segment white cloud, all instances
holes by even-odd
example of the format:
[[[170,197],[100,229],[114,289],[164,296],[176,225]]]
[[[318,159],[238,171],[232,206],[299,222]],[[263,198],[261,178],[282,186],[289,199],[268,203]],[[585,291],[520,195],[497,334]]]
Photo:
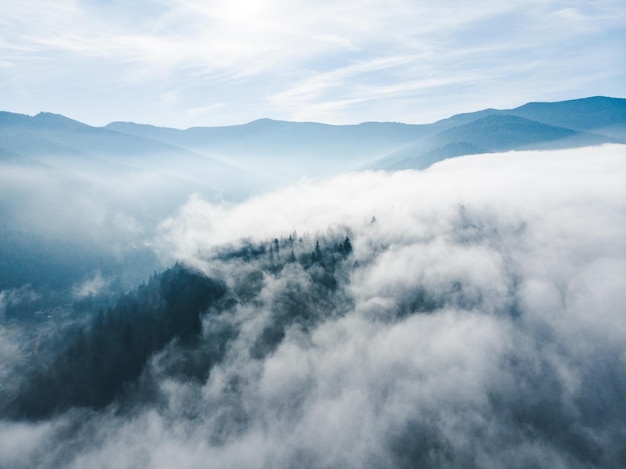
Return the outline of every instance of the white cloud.
[[[75,297],[79,299],[87,297],[96,295],[109,285],[110,281],[104,278],[100,272],[96,272],[92,277],[85,280],[81,283],[76,285],[72,288],[72,292]]]
[[[337,222],[359,232],[375,216],[380,223],[371,228],[373,235],[389,244],[408,239],[427,238],[445,227],[457,215],[459,204],[476,205],[480,214],[491,208],[511,222],[511,230],[520,222],[522,214],[537,214],[549,209],[557,216],[572,217],[577,207],[574,203],[583,192],[591,201],[604,196],[617,198],[622,186],[603,170],[608,167],[619,166],[623,146],[610,146],[550,152],[517,152],[489,155],[477,155],[441,162],[424,172],[369,173],[347,174],[319,183],[304,181],[296,186],[254,198],[242,204],[233,205],[208,203],[200,198],[194,198],[182,208],[179,216],[164,221],[162,225],[163,238],[172,242],[164,251],[178,252],[185,256],[210,247],[246,237],[269,238],[279,233],[286,235],[294,231],[314,233],[322,232]],[[597,172],[588,175],[587,166],[599,167]],[[406,219],[419,221],[406,228]],[[607,213],[601,211],[593,216],[606,217]],[[574,182],[579,185],[576,191],[570,190]],[[558,226],[550,225],[549,229],[558,230]],[[507,191],[512,187],[518,187],[517,191]],[[566,160],[567,169],[561,169]]]
[[[622,318],[625,255],[626,146],[610,146],[546,152],[518,152],[474,156],[444,161],[422,172],[348,174],[322,183],[306,183],[231,206],[214,205],[195,198],[162,225],[163,251],[208,269],[215,263],[233,287],[255,269],[255,264],[210,260],[211,249],[244,237],[261,242],[298,230],[311,244],[332,229],[337,233],[350,232],[354,248],[349,270],[337,270],[338,290],[319,303],[312,271],[293,263],[278,274],[264,273],[253,301],[239,303],[220,316],[206,315],[203,346],[212,347],[223,324],[236,330],[223,358],[204,381],[192,381],[166,373],[168,361],[178,359],[175,345],[155,356],[147,373],[160,394],[159,406],[147,404],[128,415],[107,410],[91,414],[75,411],[46,423],[16,427],[22,453],[0,452],[0,462],[17,467],[54,465],[60,461],[71,467],[202,467],[209,461],[213,467],[362,467],[366,466],[405,467],[521,467],[549,465],[553,467],[611,466],[622,457],[615,452],[623,439],[624,382],[618,374],[624,368],[626,336]],[[267,328],[277,324],[285,325],[285,337],[273,352],[256,356],[251,350]],[[82,431],[61,433],[55,426],[76,420]],[[1,423],[0,436],[10,438],[13,424]],[[290,322],[284,311],[313,319]],[[289,311],[290,293],[298,298]]]

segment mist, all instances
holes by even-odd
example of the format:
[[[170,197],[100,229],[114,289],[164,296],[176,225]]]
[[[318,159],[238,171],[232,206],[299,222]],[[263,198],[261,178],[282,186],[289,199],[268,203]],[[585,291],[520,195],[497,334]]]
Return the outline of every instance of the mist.
[[[31,156],[3,157],[0,163],[0,235],[3,241],[0,248],[0,291],[15,298],[19,289],[30,288],[36,292],[37,302],[27,297],[24,302],[13,301],[4,308],[7,318],[29,320],[38,312],[40,317],[48,317],[57,305],[70,303],[77,299],[89,301],[102,296],[101,306],[105,306],[115,295],[137,286],[153,272],[162,270],[167,265],[150,246],[158,225],[165,217],[172,216],[194,193],[210,201],[240,200],[259,190],[260,178],[253,179],[244,171],[194,154],[137,156],[131,153],[125,157],[123,145],[117,153],[109,148],[95,148],[91,154],[47,154],[45,148],[38,148]]]
[[[606,145],[570,150],[514,152],[462,157],[441,162],[424,171],[368,172],[347,174],[324,181],[310,181],[238,202],[217,201],[199,193],[148,223],[131,213],[90,234],[93,243],[112,247],[142,244],[164,265],[179,263],[218,292],[201,305],[201,321],[191,334],[176,332],[147,353],[140,372],[103,403],[68,399],[38,415],[5,412],[0,421],[0,467],[100,467],[104,468],[231,467],[552,467],[556,468],[623,467],[626,462],[626,353],[626,323],[623,317],[626,294],[626,146]],[[37,356],[24,363],[24,336],[10,328],[0,330],[1,375],[11,381],[11,395],[41,396],[46,391],[32,386],[20,366],[37,368]],[[73,295],[79,299],[111,286],[111,278],[103,271],[91,272],[72,284]],[[0,297],[0,310],[17,301],[36,301],[36,291],[16,288]],[[69,202],[66,214],[95,203],[89,214],[96,217],[98,196]],[[139,293],[167,310],[179,300],[153,300],[154,280]],[[15,222],[32,225],[40,212],[15,212]],[[41,229],[45,233],[70,232],[62,222]],[[67,330],[58,336],[70,344],[73,336]],[[106,212],[101,220],[115,220],[115,212]],[[41,358],[54,372],[54,358]]]

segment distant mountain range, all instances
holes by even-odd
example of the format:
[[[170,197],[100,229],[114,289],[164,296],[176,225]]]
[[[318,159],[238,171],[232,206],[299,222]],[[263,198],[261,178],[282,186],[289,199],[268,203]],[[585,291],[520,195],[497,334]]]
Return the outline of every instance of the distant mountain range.
[[[471,154],[500,152],[514,150],[571,148],[610,143],[626,143],[626,99],[602,97],[592,97],[581,99],[551,103],[531,103],[509,110],[488,109],[476,112],[456,115],[426,126],[431,130],[428,135],[416,142],[375,162],[370,169],[423,169],[443,159]]]
[[[427,125],[369,122],[356,125],[330,125],[306,122],[291,122],[262,119],[241,125],[218,127],[195,127],[184,130],[125,122],[114,122],[102,127],[93,127],[60,115],[45,113],[30,116],[0,111],[0,159],[24,162],[33,158],[39,161],[54,157],[90,158],[91,162],[129,166],[144,166],[154,163],[173,165],[179,169],[204,167],[212,176],[208,183],[246,178],[250,181],[260,177],[269,182],[288,182],[303,176],[320,177],[357,169],[423,169],[442,159],[472,154],[514,150],[568,148],[609,143],[626,143],[626,99],[603,97],[592,97],[552,103],[529,103],[517,108],[506,110],[489,109],[458,115]]]

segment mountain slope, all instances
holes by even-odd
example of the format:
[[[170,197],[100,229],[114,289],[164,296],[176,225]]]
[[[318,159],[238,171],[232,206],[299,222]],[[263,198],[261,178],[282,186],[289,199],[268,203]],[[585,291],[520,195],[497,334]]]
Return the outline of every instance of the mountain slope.
[[[443,159],[472,154],[514,150],[571,148],[608,143],[626,143],[626,100],[611,98],[589,98],[559,103],[533,103],[511,110],[501,110],[489,109],[477,112],[457,115],[431,125],[439,128],[440,132],[391,154],[368,166],[369,169],[384,169],[388,170],[409,169],[423,169]]]
[[[226,290],[223,284],[177,265],[150,279],[148,283],[121,297],[115,306],[93,318],[88,329],[81,329],[67,339],[64,349],[51,362],[32,370],[17,396],[6,403],[0,412],[22,418],[39,418],[77,406],[102,408],[121,395],[139,376],[151,355],[164,347],[174,339],[187,344],[200,334],[202,327],[200,315],[224,295]]]
[[[81,170],[111,172],[145,171],[162,172],[173,180],[178,180],[191,190],[231,197],[247,196],[257,191],[264,182],[257,176],[229,163],[165,142],[104,128],[93,127],[57,114],[45,113],[29,116],[0,111],[0,157],[5,163],[54,167],[70,171]]]

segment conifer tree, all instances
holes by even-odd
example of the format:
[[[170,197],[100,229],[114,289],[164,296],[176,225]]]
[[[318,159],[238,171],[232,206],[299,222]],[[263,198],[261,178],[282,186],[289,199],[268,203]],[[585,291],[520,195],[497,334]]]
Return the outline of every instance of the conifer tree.
[[[343,252],[346,256],[350,254],[351,253],[353,248],[349,239],[347,236],[343,244]]]
[[[323,257],[319,243],[319,241],[316,241],[315,251],[314,252],[316,261],[319,262],[321,262]]]

